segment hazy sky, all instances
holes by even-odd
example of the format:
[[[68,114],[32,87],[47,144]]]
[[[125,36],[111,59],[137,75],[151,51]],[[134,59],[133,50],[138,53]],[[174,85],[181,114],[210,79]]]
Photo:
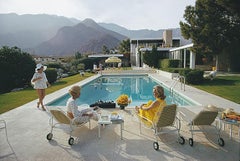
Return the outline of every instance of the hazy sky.
[[[141,29],[151,29],[155,30],[179,27],[179,21],[184,20],[183,17],[184,11],[187,5],[195,5],[195,0],[0,0],[0,13],[6,13],[29,14],[42,14],[42,13],[54,15],[63,16],[70,18],[73,17],[83,21],[86,18],[91,18],[97,22],[114,23],[126,28],[134,30]]]

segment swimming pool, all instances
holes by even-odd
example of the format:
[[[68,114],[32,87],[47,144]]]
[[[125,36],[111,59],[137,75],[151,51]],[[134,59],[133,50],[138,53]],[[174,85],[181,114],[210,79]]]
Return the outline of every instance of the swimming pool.
[[[150,100],[154,100],[152,92],[153,86],[158,85],[162,85],[165,91],[166,99],[167,104],[175,103],[175,104],[184,106],[189,105],[197,105],[178,94],[176,97],[176,92],[174,98],[172,96],[173,94],[170,93],[169,89],[159,82],[154,80],[147,75],[135,75],[137,76],[131,75],[132,76],[126,75],[115,75],[113,76],[102,76],[94,80],[89,82],[82,86],[81,95],[77,100],[78,105],[85,104],[92,104],[99,100],[106,101],[115,101],[119,95],[124,94],[128,95],[132,101],[129,106],[134,106],[139,105],[146,102]],[[65,106],[67,101],[70,96],[67,92],[65,95],[59,98],[48,104],[48,106]]]

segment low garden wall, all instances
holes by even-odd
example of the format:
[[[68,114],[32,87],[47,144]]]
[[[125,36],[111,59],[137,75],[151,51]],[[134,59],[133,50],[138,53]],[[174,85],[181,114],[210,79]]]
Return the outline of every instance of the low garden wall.
[[[179,73],[172,73],[160,70],[155,71],[162,76],[172,79],[175,77],[178,77],[179,75]]]

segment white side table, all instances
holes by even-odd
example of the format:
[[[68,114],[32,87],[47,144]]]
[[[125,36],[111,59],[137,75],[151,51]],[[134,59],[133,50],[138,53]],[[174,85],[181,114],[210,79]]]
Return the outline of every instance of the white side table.
[[[229,135],[232,140],[232,131],[233,125],[237,126],[238,128],[238,136],[240,140],[240,122],[235,120],[227,119],[222,119],[221,121],[223,125],[223,130],[225,130],[225,124],[230,125],[230,130]]]
[[[120,134],[122,140],[122,133],[124,120],[123,119],[121,116],[117,119],[111,120],[111,115],[102,115],[98,121],[98,135],[99,139],[101,136],[101,126],[103,126],[113,124],[120,124]]]
[[[112,124],[120,124],[120,131],[121,141],[123,138],[122,137],[122,133],[124,121],[123,117],[120,115],[119,116],[117,119],[111,119]]]

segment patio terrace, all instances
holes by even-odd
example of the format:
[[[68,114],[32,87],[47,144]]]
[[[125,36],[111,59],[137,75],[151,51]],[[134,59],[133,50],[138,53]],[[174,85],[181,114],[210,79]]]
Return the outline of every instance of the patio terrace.
[[[124,121],[123,140],[120,140],[119,125],[109,125],[101,129],[101,139],[98,138],[98,129],[96,121],[91,122],[91,129],[85,126],[75,131],[75,135],[80,137],[73,146],[68,146],[68,140],[69,136],[65,128],[61,129],[55,129],[52,142],[47,140],[46,136],[50,131],[49,120],[50,116],[48,112],[44,112],[36,108],[36,100],[15,109],[0,115],[0,120],[5,120],[7,124],[7,134],[9,142],[7,140],[4,129],[0,128],[0,160],[6,161],[45,160],[66,160],[70,161],[74,160],[93,161],[108,161],[133,160],[140,161],[171,160],[177,161],[194,160],[223,161],[227,160],[236,161],[240,161],[240,140],[235,127],[232,140],[229,136],[229,129],[227,128],[222,133],[222,137],[225,142],[225,147],[220,147],[217,143],[217,138],[215,134],[201,133],[197,133],[194,138],[194,147],[189,147],[187,138],[191,137],[185,122],[181,130],[181,134],[186,140],[185,145],[181,145],[176,142],[178,134],[174,133],[166,134],[159,137],[160,141],[160,151],[154,151],[152,144],[154,140],[154,136],[152,131],[148,129],[144,129],[142,134],[139,133],[139,126],[137,118],[132,113],[133,107],[129,106],[126,110],[112,109],[104,109],[105,113],[117,110],[124,116]],[[216,96],[188,86],[186,86],[186,91],[182,91],[179,84],[175,89],[200,104],[205,105],[212,104],[222,108],[231,107],[240,112],[240,105]],[[69,87],[67,87],[46,96],[45,103],[51,102],[54,99],[67,92]],[[151,77],[160,81],[167,85],[171,84],[172,80],[152,72]],[[194,107],[184,107],[194,114],[198,113],[203,108],[199,105]],[[97,75],[76,84],[80,85],[97,77]]]

